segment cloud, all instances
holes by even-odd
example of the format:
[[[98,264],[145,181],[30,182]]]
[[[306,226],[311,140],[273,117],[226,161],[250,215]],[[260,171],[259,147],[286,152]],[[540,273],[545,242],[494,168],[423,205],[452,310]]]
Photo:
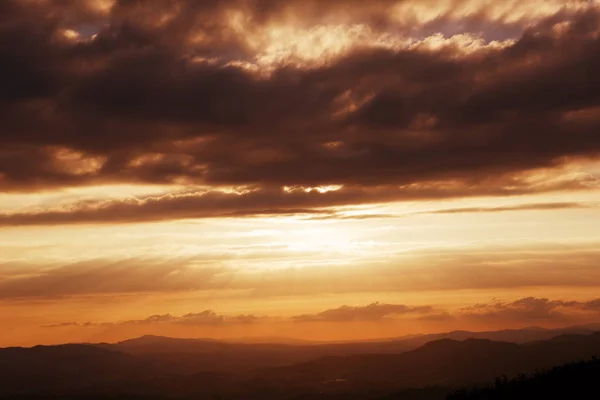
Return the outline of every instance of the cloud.
[[[498,301],[490,303],[478,304],[461,309],[462,316],[466,318],[492,320],[515,321],[537,321],[542,320],[560,321],[581,318],[582,316],[600,317],[600,300],[596,299],[585,302],[577,301],[550,300],[546,298],[542,298],[526,297],[513,302],[508,302]]]
[[[42,326],[46,328],[102,327],[174,325],[197,326],[224,326],[244,324],[283,323],[342,323],[360,322],[377,323],[409,320],[436,323],[445,323],[454,322],[466,324],[478,321],[499,326],[519,325],[528,327],[528,324],[597,322],[600,317],[600,299],[581,301],[550,300],[546,298],[525,297],[512,302],[506,302],[498,300],[488,303],[480,303],[455,310],[447,310],[428,305],[417,305],[389,304],[376,302],[363,306],[353,306],[343,305],[337,308],[328,309],[314,314],[302,314],[289,317],[258,316],[252,315],[223,315],[211,310],[177,316],[169,314],[153,315],[145,319],[97,323],[89,322],[81,324],[76,322],[68,322]]]
[[[83,323],[69,322],[47,325],[42,326],[46,328],[94,327],[173,325],[198,326],[222,326],[244,324],[253,324],[279,322],[337,322],[366,321],[375,322],[397,318],[403,316],[410,316],[414,318],[426,320],[435,320],[451,318],[445,310],[439,310],[429,306],[411,306],[396,304],[384,304],[377,302],[364,306],[342,306],[338,308],[325,310],[316,314],[305,314],[293,316],[287,318],[281,317],[257,316],[249,314],[243,315],[227,315],[219,314],[212,310],[206,310],[196,313],[190,313],[178,316],[170,314],[163,314],[153,315],[143,319],[112,322],[102,322],[98,323],[90,322]]]
[[[89,297],[93,299],[103,296],[158,294],[183,294],[209,290],[216,297],[260,298],[284,296],[308,296],[345,293],[386,293],[396,292],[474,290],[497,288],[557,287],[600,287],[600,272],[596,267],[600,259],[596,244],[585,246],[570,246],[549,243],[541,246],[515,247],[499,246],[482,248],[428,249],[406,253],[383,254],[381,262],[359,260],[349,263],[312,266],[308,265],[270,269],[250,268],[245,261],[255,258],[278,257],[291,260],[298,265],[296,253],[278,252],[278,249],[247,251],[242,258],[235,255],[209,254],[193,257],[131,258],[118,261],[107,259],[93,259],[69,264],[47,263],[30,264],[6,263],[0,266],[0,301],[36,299],[56,301],[65,298]],[[387,310],[381,303],[364,312],[383,312]],[[344,309],[340,313],[353,311]]]
[[[411,306],[396,304],[373,303],[365,306],[342,306],[338,308],[330,309],[314,314],[309,314],[294,316],[292,320],[300,322],[321,322],[377,321],[392,320],[401,317],[425,321],[444,321],[455,320],[463,322],[480,319],[498,324],[519,322],[525,324],[543,321],[554,322],[593,320],[600,318],[600,299],[585,301],[574,301],[550,300],[546,298],[527,297],[511,302],[506,302],[499,300],[488,303],[480,303],[452,311],[442,309],[427,305],[423,306]]]
[[[170,314],[154,315],[138,320],[131,320],[112,322],[102,322],[98,323],[92,322],[81,323],[73,322],[68,322],[41,326],[43,328],[61,328],[84,327],[108,327],[131,326],[168,325],[203,326],[218,326],[244,324],[250,324],[267,321],[267,317],[259,317],[252,315],[236,315],[232,316],[219,314],[211,310],[206,310],[196,313],[190,313],[179,316],[175,316]]]
[[[141,320],[131,320],[118,322],[117,325],[137,325],[160,324],[171,324],[195,326],[210,325],[241,324],[252,324],[266,319],[266,317],[259,317],[252,315],[237,315],[231,316],[218,314],[212,310],[205,310],[197,313],[190,313],[178,316],[174,316],[170,314],[153,315]]]
[[[332,211],[328,213],[327,212],[315,213],[318,215],[307,217],[312,220],[326,220],[330,219],[349,220],[381,219],[402,218],[418,215],[439,214],[483,213],[522,211],[536,211],[593,208],[598,205],[584,203],[572,202],[554,202],[552,203],[528,203],[516,205],[493,207],[470,207],[454,208],[436,209],[409,213],[391,214],[393,213],[383,214],[368,214],[346,215]],[[306,214],[311,214],[307,210]]]
[[[382,203],[400,201],[447,198],[456,198],[478,194],[513,196],[540,191],[559,190],[584,190],[589,180],[576,178],[571,180],[545,184],[532,189],[523,184],[520,188],[515,180],[493,189],[484,185],[476,186],[453,185],[448,187],[422,184],[418,187],[344,187],[324,192],[314,188],[270,189],[241,189],[237,191],[199,190],[136,198],[99,201],[81,201],[52,208],[27,210],[0,214],[0,226],[119,223],[147,222],[169,220],[226,217],[243,217],[302,214],[312,215],[316,219],[327,219],[344,218],[331,207],[357,204]],[[443,209],[400,215],[404,217],[421,214],[437,214],[516,211],[523,210],[552,210],[570,208],[583,208],[589,205],[572,203],[535,203],[504,207]],[[370,218],[378,216],[359,217],[354,218]]]
[[[438,312],[430,306],[411,306],[392,304],[384,304],[376,302],[363,307],[343,306],[338,308],[325,310],[316,314],[305,314],[292,317],[293,321],[304,322],[314,322],[318,321],[329,322],[352,321],[375,321],[384,319],[387,317],[391,317],[408,314],[422,315],[426,317]]]
[[[558,202],[554,203],[533,203],[510,206],[492,207],[469,207],[442,209],[422,212],[425,214],[445,214],[468,213],[506,212],[515,211],[536,211],[553,210],[568,209],[589,208],[594,207],[594,205],[574,202]]]
[[[75,327],[86,326],[84,325],[86,324],[82,325],[76,322],[61,322],[63,323],[52,324],[40,326],[43,328],[62,328]]]
[[[4,2],[0,11],[1,102],[0,181],[3,190],[25,192],[110,183],[196,185],[215,191],[223,187],[249,187],[258,191],[239,198],[244,213],[417,198],[507,194],[513,186],[518,194],[565,189],[565,184],[541,187],[519,177],[542,168],[552,169],[579,158],[596,158],[600,148],[597,136],[600,84],[594,71],[600,69],[600,12],[592,3],[581,1],[548,1],[518,5],[511,1],[459,1],[450,6],[437,2],[402,2],[381,0],[366,7],[362,2],[247,1],[199,2],[181,0],[166,3],[120,2],[104,9],[93,2]],[[202,213],[206,201],[228,198],[215,193],[197,196],[194,209],[179,213],[173,203],[181,200],[179,193],[159,211],[151,199],[141,204],[100,204],[93,211],[76,203],[72,214],[46,210],[36,215],[1,216],[4,224],[113,221],[112,210],[134,211],[132,220],[144,220],[228,214],[237,210],[215,207]],[[312,198],[281,195],[282,187],[316,187],[339,184],[347,189],[338,194]],[[597,188],[596,177],[566,187]]]
[[[201,258],[176,258],[154,259],[130,258],[117,261],[111,260],[89,260],[63,265],[52,264],[32,266],[17,266],[24,272],[20,275],[10,276],[10,267],[8,276],[4,275],[5,265],[0,270],[0,299],[23,298],[43,298],[128,293],[169,292],[199,290],[209,287],[213,288],[223,284],[230,275],[222,268],[214,265],[206,266]]]

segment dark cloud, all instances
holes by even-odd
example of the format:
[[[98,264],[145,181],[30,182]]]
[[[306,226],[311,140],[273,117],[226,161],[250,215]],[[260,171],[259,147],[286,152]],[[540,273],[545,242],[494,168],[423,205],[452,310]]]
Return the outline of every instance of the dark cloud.
[[[203,190],[121,200],[99,201],[84,201],[65,205],[59,208],[40,211],[36,210],[0,214],[0,226],[118,223],[159,221],[164,220],[225,217],[252,217],[274,215],[306,214],[315,219],[352,219],[406,217],[411,215],[517,211],[522,210],[551,210],[571,208],[584,208],[588,205],[575,203],[555,203],[529,204],[501,207],[443,209],[397,215],[381,215],[346,217],[338,215],[331,207],[353,204],[383,203],[397,201],[449,198],[455,198],[478,194],[482,196],[498,195],[511,196],[550,190],[581,190],[586,188],[590,180],[583,178],[577,178],[571,181],[552,183],[532,190],[525,186],[509,186],[509,181],[495,188],[483,186],[457,186],[448,188],[422,185],[418,187],[347,187],[322,193],[317,189],[293,188],[286,191],[279,188],[248,189],[237,192],[230,192]]]
[[[399,2],[381,1],[367,7],[361,2],[277,2],[256,0],[216,2],[119,2],[105,12],[90,2],[3,2],[0,11],[0,106],[0,185],[4,191],[25,191],[116,182],[254,186],[269,192],[271,187],[339,184],[357,188],[438,186],[437,196],[481,195],[482,190],[459,193],[439,189],[449,185],[484,188],[492,194],[502,194],[504,185],[524,171],[558,166],[567,159],[596,156],[600,147],[597,132],[600,115],[600,83],[596,71],[600,69],[599,12],[594,7],[578,12],[566,8],[547,18],[505,23],[482,7],[463,13],[464,2],[421,25],[412,21],[390,21],[390,7]],[[361,33],[362,43],[322,62],[304,65],[297,56],[266,67],[255,54],[266,51],[264,30],[277,23],[295,24],[296,29],[309,29],[320,24],[365,24],[371,30]],[[499,47],[469,36],[456,37],[433,49],[427,40],[420,45],[382,46],[383,36],[421,39],[435,31],[476,33],[486,27],[516,41]],[[85,211],[83,221],[100,222],[102,216]],[[50,212],[35,218],[52,221],[66,217]],[[272,206],[263,200],[251,207],[267,211]],[[381,190],[381,200],[404,197]],[[363,199],[347,197],[344,204],[360,203]],[[309,206],[300,201],[285,208],[301,208]],[[28,216],[9,217],[26,224]],[[318,201],[322,207],[343,202]],[[285,20],[285,16],[296,15],[296,22]],[[421,26],[418,33],[408,27]]]

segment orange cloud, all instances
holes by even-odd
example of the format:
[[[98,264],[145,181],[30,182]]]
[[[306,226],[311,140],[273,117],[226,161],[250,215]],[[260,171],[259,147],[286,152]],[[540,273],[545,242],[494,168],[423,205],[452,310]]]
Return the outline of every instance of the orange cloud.
[[[428,305],[412,306],[400,304],[386,304],[377,302],[364,306],[349,306],[345,305],[313,314],[301,314],[288,317],[282,317],[246,315],[222,315],[210,310],[176,316],[170,314],[154,315],[144,319],[97,323],[91,322],[82,323],[67,322],[45,325],[41,328],[99,328],[136,326],[150,328],[154,326],[177,325],[191,327],[209,326],[222,328],[250,324],[284,325],[290,323],[317,324],[326,323],[341,326],[360,322],[374,324],[391,323],[395,321],[433,323],[439,325],[454,326],[458,325],[473,326],[473,322],[478,323],[484,322],[493,326],[528,326],[532,324],[540,324],[548,326],[557,326],[561,324],[571,324],[597,322],[600,320],[600,299],[585,301],[574,301],[552,300],[545,298],[526,297],[512,302],[496,301],[489,303],[480,303],[455,310],[448,310]]]
[[[468,248],[423,250],[385,256],[383,263],[371,260],[312,267],[263,269],[247,268],[233,256],[208,254],[190,257],[134,258],[121,260],[97,259],[65,264],[38,264],[2,263],[0,270],[0,300],[41,298],[45,299],[101,295],[159,293],[190,293],[206,290],[213,291],[213,297],[221,291],[240,291],[239,296],[261,297],[282,296],[310,296],[328,293],[365,293],[402,292],[407,293],[431,290],[477,290],[497,288],[554,287],[600,287],[600,271],[595,267],[600,257],[595,245],[584,246],[547,244],[538,246]],[[266,260],[283,256],[274,248],[246,254],[249,259],[256,258]],[[385,307],[374,305],[373,311],[383,311]]]
[[[292,317],[293,321],[304,322],[317,322],[321,321],[332,322],[355,321],[374,321],[381,320],[387,317],[391,317],[408,314],[411,315],[421,315],[426,318],[430,318],[432,314],[441,315],[432,306],[411,306],[392,304],[384,304],[376,302],[362,307],[342,306],[338,308],[326,310],[316,314],[305,314]]]

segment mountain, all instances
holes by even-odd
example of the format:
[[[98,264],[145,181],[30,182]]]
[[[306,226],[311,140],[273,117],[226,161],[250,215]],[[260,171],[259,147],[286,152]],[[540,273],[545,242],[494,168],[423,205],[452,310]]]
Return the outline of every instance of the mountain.
[[[123,353],[87,345],[68,344],[56,346],[38,346],[31,348],[10,348],[0,349],[0,391],[12,393],[29,392],[33,386],[36,391],[46,392],[83,389],[86,387],[105,383],[113,380],[135,378],[151,371],[133,356]]]
[[[591,398],[598,389],[598,378],[600,374],[600,359],[595,359],[562,365],[543,372],[538,372],[531,375],[522,375],[511,379],[498,377],[493,385],[458,390],[450,394],[447,399],[452,400],[527,400],[536,398],[549,399],[584,399]],[[397,399],[405,399],[404,395],[399,392]]]
[[[399,388],[431,386],[453,386],[490,381],[496,377],[505,374],[509,376],[530,372],[568,362],[586,359],[600,354],[600,333],[589,335],[565,335],[550,340],[524,344],[491,341],[486,339],[469,339],[462,341],[443,339],[431,342],[417,349],[400,354],[370,354],[342,357],[327,357],[292,366],[273,369],[263,372],[264,376],[268,376],[272,379],[290,380],[305,386],[319,387],[328,382],[339,382],[340,386],[356,388],[377,387],[395,387]]]
[[[96,344],[100,347],[139,356],[145,359],[147,363],[168,363],[177,365],[175,372],[192,370],[196,372],[218,371],[225,372],[245,372],[260,368],[285,366],[310,361],[321,357],[358,355],[363,354],[397,354],[418,348],[429,342],[442,339],[464,340],[471,338],[487,339],[495,341],[522,343],[549,339],[562,334],[589,334],[593,332],[592,326],[580,326],[552,330],[534,327],[521,329],[481,332],[457,331],[439,334],[419,335],[403,338],[382,339],[375,341],[321,343],[317,342],[294,342],[290,339],[274,338],[272,342],[264,338],[255,342],[207,339],[182,339],[148,335],[112,344]]]
[[[128,340],[114,344],[98,344],[99,347],[134,355],[150,364],[157,363],[162,364],[166,363],[175,365],[175,373],[184,370],[198,372],[218,371],[223,372],[245,372],[260,368],[283,366],[310,360],[327,355],[339,355],[356,354],[350,348],[322,347],[307,344],[299,345],[276,343],[241,343],[207,339],[180,339],[156,336],[144,336],[139,338]]]
[[[400,340],[407,345],[417,347],[434,340],[445,339],[465,340],[470,338],[477,339],[488,339],[494,341],[498,341],[518,343],[524,343],[550,339],[560,335],[573,334],[585,335],[600,331],[600,324],[588,324],[555,329],[549,329],[538,327],[529,327],[518,329],[509,329],[494,331],[489,331],[477,332],[461,330],[435,334],[417,335],[407,338],[390,339],[386,341],[396,341]]]
[[[586,335],[566,334],[549,339],[523,343],[514,343],[471,338],[463,340],[445,338],[429,342],[415,349],[403,352],[384,352],[400,348],[399,342],[375,343],[312,344],[304,345],[228,343],[207,339],[176,339],[148,336],[113,344],[79,344],[0,349],[0,399],[44,395],[50,398],[131,398],[136,396],[145,398],[210,399],[376,399],[401,392],[404,399],[442,399],[445,393],[456,387],[489,382],[502,375],[514,376],[600,355],[600,333]],[[371,349],[379,351],[374,353],[364,352]]]
[[[296,345],[314,345],[327,343],[329,342],[307,340],[282,336],[261,336],[257,337],[243,337],[233,338],[219,339],[224,342],[234,343],[257,344],[271,344],[275,343],[279,344]]]

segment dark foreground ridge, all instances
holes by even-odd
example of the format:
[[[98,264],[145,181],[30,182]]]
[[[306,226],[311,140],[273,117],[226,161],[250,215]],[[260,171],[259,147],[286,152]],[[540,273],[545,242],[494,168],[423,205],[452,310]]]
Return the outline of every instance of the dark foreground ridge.
[[[510,379],[506,377],[498,378],[493,385],[458,390],[447,397],[448,400],[501,400],[558,399],[585,399],[598,398],[598,382],[600,378],[600,358],[595,358],[591,360],[555,367],[545,372],[539,372],[528,376],[523,375]]]
[[[507,376],[502,382],[508,389],[526,380],[511,381],[516,377],[568,363],[579,362],[600,355],[600,333],[586,334],[564,334],[551,339],[522,343],[495,341],[488,339],[438,339],[406,352],[400,341],[329,344],[252,344],[221,342],[213,340],[186,340],[155,337],[145,337],[115,344],[78,344],[0,349],[0,399],[186,399],[284,399],[399,399],[441,400],[457,388],[491,384],[498,376]],[[489,388],[454,393],[452,399],[469,398],[491,392]],[[496,384],[492,389],[505,390]],[[538,374],[532,380],[541,379]]]

